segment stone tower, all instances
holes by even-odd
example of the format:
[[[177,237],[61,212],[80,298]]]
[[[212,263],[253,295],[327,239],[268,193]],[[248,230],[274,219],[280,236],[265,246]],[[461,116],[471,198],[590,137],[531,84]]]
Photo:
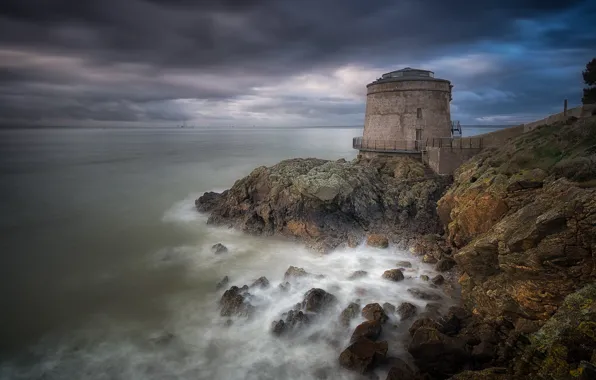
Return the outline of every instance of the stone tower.
[[[433,72],[425,70],[413,69],[408,67],[403,69],[384,74],[377,80],[367,85],[367,97],[365,123],[362,144],[369,146],[373,145],[388,147],[392,150],[412,150],[415,141],[423,141],[434,138],[451,138],[450,102],[452,85],[448,80],[435,78]]]

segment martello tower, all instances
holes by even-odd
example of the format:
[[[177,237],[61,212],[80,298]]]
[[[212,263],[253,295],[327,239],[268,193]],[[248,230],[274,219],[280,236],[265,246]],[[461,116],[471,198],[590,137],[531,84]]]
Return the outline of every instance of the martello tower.
[[[451,90],[453,86],[448,80],[435,78],[432,71],[408,68],[403,69],[383,74],[381,78],[367,85],[367,94],[366,111],[364,131],[362,140],[367,145],[381,143],[407,147],[412,146],[413,141],[423,141],[434,138],[450,138],[452,131],[450,112]]]

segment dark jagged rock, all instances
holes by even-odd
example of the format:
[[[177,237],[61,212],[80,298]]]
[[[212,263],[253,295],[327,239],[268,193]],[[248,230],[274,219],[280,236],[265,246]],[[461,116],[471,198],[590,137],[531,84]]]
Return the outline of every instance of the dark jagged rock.
[[[291,286],[291,284],[290,283],[286,281],[287,282],[281,283],[278,286],[278,287],[280,290],[286,292],[290,290]]]
[[[408,351],[413,357],[419,369],[429,374],[440,378],[444,378],[459,372],[470,359],[470,354],[465,340],[454,337],[450,337],[431,327],[421,327],[416,330],[408,347]]]
[[[377,321],[365,321],[356,327],[351,337],[350,342],[355,342],[360,338],[364,337],[371,340],[376,341],[380,334],[382,330],[381,324]]]
[[[290,332],[299,330],[304,326],[311,324],[311,318],[301,310],[291,310],[284,314],[286,320],[282,319],[272,322],[271,330],[274,335],[279,336]]]
[[[390,365],[390,369],[387,376],[386,380],[417,380],[415,372],[406,362],[401,359],[397,358],[392,358],[388,360]]]
[[[402,302],[397,309],[397,313],[400,317],[401,320],[407,320],[413,317],[417,314],[417,308],[416,306],[412,304],[407,302]]]
[[[349,280],[353,280],[363,278],[369,275],[367,271],[360,270],[352,273],[348,278]]]
[[[362,316],[369,321],[375,321],[381,323],[385,323],[389,319],[387,315],[381,306],[377,303],[373,303],[365,306],[362,310]]]
[[[445,282],[445,278],[441,275],[440,274],[435,276],[429,281],[433,284],[438,286],[443,284]]]
[[[374,342],[365,338],[361,338],[349,345],[340,355],[339,360],[340,365],[344,368],[358,372],[363,374],[374,369],[377,365],[383,361],[388,351],[388,344],[386,341],[378,342]]]
[[[405,278],[401,270],[397,269],[390,269],[392,270],[388,270],[383,273],[382,278],[392,281],[396,282],[401,281]]]
[[[216,243],[218,244],[213,245],[211,249],[214,254],[223,254],[228,252],[228,248],[222,244],[220,243]]]
[[[261,277],[252,283],[251,288],[258,287],[262,289],[268,288],[270,286],[270,282],[269,281],[265,276]]]
[[[395,314],[396,310],[396,308],[393,304],[385,302],[382,306],[384,311],[388,316],[391,315]]]
[[[372,247],[381,248],[387,248],[389,245],[389,241],[387,237],[383,235],[379,234],[372,234],[367,237],[367,245]]]
[[[434,233],[440,231],[436,208],[436,202],[450,182],[450,178],[432,175],[417,177],[395,177],[394,171],[380,170],[374,163],[329,161],[310,158],[285,160],[271,167],[260,167],[255,169],[246,177],[239,180],[229,189],[220,194],[207,193],[196,201],[197,209],[211,213],[207,223],[236,227],[250,234],[267,235],[276,234],[299,238],[315,250],[327,252],[347,242],[349,236],[364,236],[367,231],[375,231],[394,240],[410,239],[421,233]],[[408,160],[406,166],[423,167],[422,163]],[[387,168],[404,159],[396,158],[393,163],[382,164]]]
[[[435,270],[440,272],[444,272],[448,271],[453,268],[456,264],[456,263],[453,259],[449,258],[443,258],[437,262],[435,266]]]
[[[317,313],[324,312],[335,306],[338,302],[336,297],[332,294],[328,293],[322,289],[317,288],[313,288],[306,293],[303,301],[301,306],[305,311],[310,312]]]
[[[227,276],[226,276],[216,284],[216,290],[223,288],[228,285],[229,281],[229,277]]]
[[[221,311],[220,312],[221,316],[237,316],[250,317],[254,311],[254,306],[249,303],[247,298],[250,294],[245,292],[249,287],[238,288],[237,286],[233,286],[223,294],[220,300]]]
[[[298,267],[290,266],[287,270],[284,275],[284,280],[288,280],[297,278],[306,277],[310,275],[310,274],[303,269]]]
[[[423,300],[430,300],[434,301],[442,299],[440,295],[432,292],[423,290],[418,288],[410,288],[406,290],[415,297],[420,299]]]
[[[360,305],[356,303],[352,302],[343,310],[340,316],[340,320],[341,324],[345,326],[349,326],[352,319],[356,318],[360,312]]]

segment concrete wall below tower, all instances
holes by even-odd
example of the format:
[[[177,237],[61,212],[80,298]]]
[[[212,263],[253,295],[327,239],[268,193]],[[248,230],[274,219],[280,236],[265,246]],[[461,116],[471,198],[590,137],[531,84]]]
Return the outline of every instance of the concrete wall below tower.
[[[423,162],[427,164],[435,173],[439,174],[450,175],[462,164],[480,152],[483,149],[479,148],[464,149],[445,147],[440,148],[438,147],[428,147],[423,156],[422,155]]]

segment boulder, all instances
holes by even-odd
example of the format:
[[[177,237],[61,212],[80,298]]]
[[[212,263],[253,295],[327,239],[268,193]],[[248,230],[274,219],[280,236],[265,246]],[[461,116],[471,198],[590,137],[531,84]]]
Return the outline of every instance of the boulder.
[[[281,283],[278,285],[278,289],[284,292],[290,291],[291,285],[288,281]]]
[[[383,235],[379,234],[371,234],[367,236],[367,245],[372,247],[381,248],[387,248],[389,245],[389,241],[387,237]]]
[[[397,313],[400,317],[401,320],[407,320],[413,317],[417,314],[417,308],[416,306],[412,304],[407,302],[402,302],[397,309]]]
[[[335,306],[338,302],[335,296],[319,288],[314,288],[306,292],[303,300],[301,305],[303,309],[307,312],[318,313],[324,312]]]
[[[368,277],[368,273],[367,271],[359,270],[354,272],[347,278],[350,280],[354,280],[366,277],[367,275]]]
[[[445,278],[441,275],[440,274],[435,276],[429,281],[433,284],[438,286],[443,284],[445,282]]]
[[[407,268],[411,268],[412,266],[411,262],[407,261],[398,261],[396,264],[397,267],[402,268],[400,267]]]
[[[362,310],[362,316],[369,321],[375,321],[381,323],[385,323],[389,319],[383,308],[377,303],[373,303],[365,306]]]
[[[392,358],[389,360],[390,364],[390,369],[387,376],[386,380],[416,380],[417,378],[415,372],[406,362],[401,359],[397,358]]]
[[[298,267],[290,266],[287,270],[284,275],[284,280],[288,280],[293,279],[309,276],[310,274],[303,269]]]
[[[289,332],[297,330],[307,325],[311,322],[311,318],[306,314],[299,310],[291,310],[285,314],[285,320],[280,320],[272,322],[271,330],[274,335],[280,336]]]
[[[264,277],[261,277],[252,283],[251,288],[253,288],[257,287],[263,289],[268,288],[270,285],[270,283],[267,278],[263,276]]]
[[[466,341],[462,339],[447,336],[436,329],[431,327],[421,327],[416,330],[408,347],[408,351],[413,357],[416,364],[421,371],[428,373],[432,376],[444,378],[459,372],[470,359],[470,354],[467,349]]]
[[[254,311],[254,306],[249,303],[247,299],[250,294],[246,292],[247,288],[238,288],[237,286],[233,286],[224,293],[220,300],[220,308],[221,306],[220,315],[223,316],[237,316],[250,317]]]
[[[418,288],[410,288],[406,290],[413,296],[422,300],[430,300],[434,301],[442,299],[440,295],[432,292],[423,290]]]
[[[437,262],[435,266],[435,270],[439,272],[445,272],[453,268],[456,264],[456,263],[453,259],[449,258],[443,258]]]
[[[392,281],[396,282],[401,281],[405,278],[401,270],[397,269],[390,269],[392,270],[388,270],[383,273],[382,278]]]
[[[360,305],[356,303],[352,302],[343,310],[340,316],[340,323],[345,326],[349,326],[352,319],[356,318],[360,312]]]
[[[223,254],[228,252],[228,248],[222,244],[221,243],[217,243],[211,247],[211,251],[215,254]]]
[[[352,343],[340,354],[339,361],[341,367],[358,372],[363,374],[374,369],[375,367],[385,359],[388,349],[388,344],[386,341],[378,342],[374,342],[365,338],[361,338]]]
[[[225,287],[229,282],[229,278],[230,277],[226,276],[216,284],[216,290],[218,290]]]
[[[382,328],[380,323],[376,321],[365,321],[356,327],[351,337],[350,342],[354,342],[363,337],[364,337],[373,341],[376,341],[380,334],[381,334]]]
[[[391,315],[395,314],[396,310],[396,308],[393,304],[389,303],[383,303],[382,308],[383,306],[383,309],[387,315]]]

